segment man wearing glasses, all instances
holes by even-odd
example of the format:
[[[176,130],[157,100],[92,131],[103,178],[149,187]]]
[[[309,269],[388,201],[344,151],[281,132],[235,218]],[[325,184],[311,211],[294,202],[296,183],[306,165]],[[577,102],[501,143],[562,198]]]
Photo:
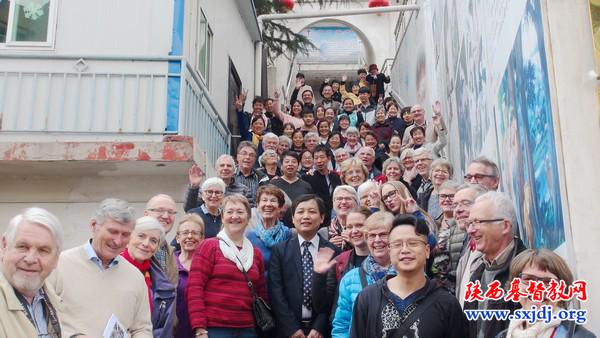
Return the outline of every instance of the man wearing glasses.
[[[510,264],[515,256],[526,249],[522,241],[518,238],[513,236],[512,226],[516,217],[516,213],[512,201],[506,194],[490,191],[477,198],[470,211],[470,217],[466,222],[468,234],[475,244],[476,249],[482,253],[482,261],[471,275],[470,282],[479,281],[484,295],[487,290],[487,285],[497,279],[502,286],[507,284]],[[508,327],[509,321],[492,320],[486,321],[480,319],[469,323],[469,337],[476,338],[494,337],[501,331]],[[464,308],[473,310],[477,309],[482,310],[492,309],[497,310],[514,310],[519,307],[518,303],[510,301],[485,299],[484,301],[465,301]]]
[[[144,216],[150,216],[155,218],[160,222],[164,229],[166,235],[173,227],[173,226],[177,212],[177,207],[175,201],[171,196],[163,194],[158,194],[150,199],[147,203],[146,208],[144,212]],[[178,270],[173,253],[173,248],[164,240],[154,257],[158,262],[160,267],[174,285],[177,286],[178,276]]]
[[[395,217],[389,236],[389,248],[391,263],[397,272],[397,276],[389,276],[366,288],[358,295],[353,311],[352,323],[350,337],[437,337],[462,338],[467,337],[467,321],[456,298],[432,281],[427,279],[424,272],[426,261],[430,254],[430,249],[427,241],[429,229],[425,223],[411,215],[401,214]]]
[[[499,170],[497,164],[485,157],[478,157],[471,162],[468,167],[465,174],[464,178],[466,183],[479,184],[483,186],[487,189],[491,191],[496,191],[498,188],[500,179],[499,174]]]

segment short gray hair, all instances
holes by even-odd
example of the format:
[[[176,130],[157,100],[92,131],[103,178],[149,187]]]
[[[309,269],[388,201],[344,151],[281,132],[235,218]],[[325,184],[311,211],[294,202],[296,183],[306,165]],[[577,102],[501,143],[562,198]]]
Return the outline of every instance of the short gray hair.
[[[373,181],[372,180],[368,180],[360,185],[357,190],[357,192],[359,199],[366,193],[370,192],[373,188],[374,189],[378,188],[377,184]]]
[[[61,224],[57,217],[48,211],[38,207],[32,207],[24,210],[19,214],[13,217],[10,221],[4,234],[7,242],[12,243],[20,226],[25,223],[30,223],[38,225],[47,229],[51,234],[56,244],[58,254],[62,250],[64,238],[63,235],[63,229]]]
[[[443,182],[438,189],[438,191],[445,189],[452,190],[456,192],[460,184],[455,181],[451,180],[447,180]]]
[[[175,204],[176,204],[175,200],[169,195],[165,194],[158,194],[154,196],[147,202],[146,206],[146,210],[152,208],[154,202],[158,199],[165,199],[170,200]]]
[[[265,149],[259,158],[259,164],[264,167],[264,165],[263,161],[265,157],[265,155],[269,154],[273,154],[278,157],[278,156],[277,152],[271,149]],[[279,161],[278,159],[277,161]],[[264,138],[263,139],[264,141]]]
[[[340,153],[344,152],[348,154],[350,153],[345,149],[343,148],[339,148],[334,151],[334,156],[336,156]]]
[[[382,169],[382,171],[385,175],[385,172],[390,164],[395,163],[401,168],[401,174],[403,170],[404,172],[404,168],[400,159],[401,158],[395,157],[390,157],[383,162]]]
[[[267,132],[269,133],[264,134],[262,138],[263,142],[268,139],[273,139],[279,142],[279,137],[275,134],[271,132]]]
[[[285,135],[281,135],[280,137],[279,135],[279,143],[285,142],[286,143],[290,146],[291,146],[292,142],[292,141],[289,137]]]
[[[494,217],[500,217],[506,219],[510,221],[512,225],[517,225],[516,215],[516,211],[512,200],[509,195],[505,193],[494,191],[489,191],[476,198],[475,202],[478,202],[488,200],[494,205],[495,211]]]
[[[315,132],[308,132],[304,137],[304,141],[305,141],[310,138],[313,137],[317,139],[317,140],[319,139],[319,135]]]
[[[102,201],[99,206],[95,211],[94,215],[92,218],[96,220],[96,223],[100,225],[104,223],[107,218],[115,221],[119,223],[126,224],[133,223],[135,216],[135,210],[130,205],[127,201],[115,198],[107,198]]]
[[[359,148],[355,155],[356,156],[359,152],[363,151],[363,149],[368,151],[373,155],[375,155],[375,150],[372,148],[368,146],[363,146]]]
[[[429,149],[425,147],[421,147],[415,150],[414,149],[413,157],[422,156],[420,155],[428,154],[430,158],[433,158],[433,152]]]
[[[359,131],[356,127],[352,126],[351,126],[349,127],[348,127],[346,131],[346,135],[351,134],[360,135]]]
[[[217,177],[212,177],[207,179],[202,183],[201,187],[201,191],[203,191],[209,188],[210,187],[215,186],[219,188],[223,193],[226,191],[226,187],[227,187],[225,183],[221,178]]]
[[[234,159],[231,155],[227,154],[222,154],[224,155],[219,156],[216,161],[215,164],[216,164],[226,159],[230,161],[233,165],[233,169],[235,172],[236,168],[236,163]]]
[[[400,159],[401,167],[404,171],[406,169],[402,162],[408,157],[414,157],[414,150],[410,148],[408,148],[402,151],[401,150]]]
[[[438,167],[443,166],[447,168],[449,173],[449,178],[453,178],[453,166],[451,162],[446,159],[440,158],[439,158],[435,160],[431,163],[429,175],[431,176],[433,171]]]
[[[456,192],[466,189],[471,189],[475,191],[476,192],[476,196],[474,197],[478,197],[488,192],[489,190],[483,186],[479,184],[468,183],[465,183],[461,184],[457,187]]]
[[[133,231],[134,234],[137,233],[148,231],[158,230],[160,235],[160,244],[166,241],[165,236],[165,231],[162,225],[156,218],[149,216],[144,216],[137,219]]]
[[[488,158],[483,156],[480,156],[471,161],[469,165],[475,163],[481,164],[491,169],[492,171],[492,175],[499,177],[500,173],[499,174],[499,169],[497,164]]]
[[[347,192],[352,195],[357,205],[359,205],[359,199],[356,191],[352,186],[348,185],[340,185],[335,188],[333,193],[332,195],[332,199],[335,199],[336,195],[340,192],[343,191]]]

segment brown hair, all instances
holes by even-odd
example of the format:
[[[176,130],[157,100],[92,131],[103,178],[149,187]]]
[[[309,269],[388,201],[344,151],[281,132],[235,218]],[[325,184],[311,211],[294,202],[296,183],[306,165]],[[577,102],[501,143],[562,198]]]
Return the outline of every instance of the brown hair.
[[[510,267],[509,278],[507,282],[507,288],[510,288],[510,284],[513,279],[519,277],[520,273],[528,266],[534,266],[543,271],[549,272],[557,276],[559,281],[562,280],[568,285],[572,284],[574,280],[573,275],[566,262],[557,254],[547,249],[527,249],[516,256],[512,261]],[[566,303],[564,302],[558,303],[564,308],[566,308]]]
[[[281,209],[285,203],[285,198],[282,190],[272,184],[266,184],[268,185],[261,186],[258,188],[256,196],[256,204],[258,205],[259,201],[264,194],[268,195],[272,195],[276,197],[278,201],[278,204]]]
[[[178,232],[181,225],[188,222],[193,223],[199,226],[203,234],[204,234],[205,230],[205,225],[203,219],[197,214],[193,213],[189,213],[189,214],[184,215],[178,224],[177,231]]]
[[[225,197],[222,202],[222,208],[225,209],[226,205],[232,203],[242,203],[247,213],[248,219],[250,219],[251,215],[251,208],[249,203],[246,197],[240,194],[235,193]]]
[[[354,157],[350,157],[341,163],[341,178],[343,183],[346,184],[345,181],[345,176],[346,172],[350,170],[350,169],[357,168],[362,171],[365,177],[365,182],[368,178],[368,169],[360,159]]]

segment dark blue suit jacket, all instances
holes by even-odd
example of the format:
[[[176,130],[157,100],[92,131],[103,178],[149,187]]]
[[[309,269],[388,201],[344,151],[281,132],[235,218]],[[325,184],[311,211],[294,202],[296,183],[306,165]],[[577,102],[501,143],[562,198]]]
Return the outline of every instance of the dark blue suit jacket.
[[[278,244],[272,248],[269,271],[269,293],[270,301],[276,321],[275,337],[283,337],[287,338],[301,328],[302,314],[302,264],[299,240],[297,234]],[[329,320],[329,311],[325,312],[318,312],[313,308],[311,322],[311,328],[316,330],[321,333],[324,337],[329,337],[331,332]],[[322,237],[319,238],[319,248],[328,247],[332,249],[339,255],[339,249]]]

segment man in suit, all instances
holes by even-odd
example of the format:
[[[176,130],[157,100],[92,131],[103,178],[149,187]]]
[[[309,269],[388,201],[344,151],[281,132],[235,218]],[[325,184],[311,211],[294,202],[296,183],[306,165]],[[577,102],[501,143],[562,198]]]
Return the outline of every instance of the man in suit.
[[[288,338],[324,338],[330,336],[329,312],[319,312],[312,308],[311,288],[314,262],[319,249],[327,247],[339,254],[339,249],[317,234],[320,225],[323,221],[327,209],[322,199],[312,194],[299,196],[292,205],[293,222],[297,231],[296,235],[278,244],[272,248],[269,277],[269,287],[270,299],[277,325],[275,337]]]

